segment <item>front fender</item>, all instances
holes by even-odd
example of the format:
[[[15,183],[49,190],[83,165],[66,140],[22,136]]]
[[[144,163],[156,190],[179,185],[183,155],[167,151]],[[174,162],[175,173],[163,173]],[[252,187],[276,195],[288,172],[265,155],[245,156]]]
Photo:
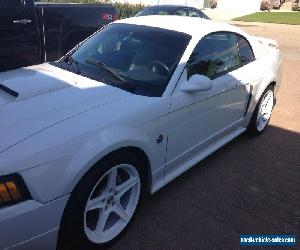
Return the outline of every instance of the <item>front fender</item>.
[[[25,165],[34,165],[33,167],[20,171],[20,173],[24,179],[34,199],[44,203],[48,202],[71,192],[82,177],[93,165],[105,156],[118,149],[126,147],[136,147],[145,152],[149,159],[152,167],[163,162],[164,158],[153,157],[156,152],[150,149],[151,140],[147,134],[135,128],[129,127],[113,127],[91,135],[87,135],[74,138],[61,145],[50,145],[41,151],[23,157]],[[33,145],[39,141],[43,141],[43,138],[32,138]],[[34,164],[29,163],[31,158]],[[12,172],[18,172],[17,168]],[[20,164],[15,161],[16,166]]]
[[[124,147],[136,147],[142,150],[147,155],[151,165],[151,173],[156,176],[163,178],[163,168],[165,161],[165,156],[167,139],[158,144],[156,141],[157,135],[163,135],[167,138],[166,115],[169,104],[169,98],[145,98],[141,96],[132,96],[131,99],[123,99],[119,102],[116,102],[96,108],[67,119],[33,135],[18,143],[0,154],[0,176],[15,173],[20,173],[24,179],[27,186],[34,199],[44,203],[64,195],[70,193],[83,175],[98,161],[111,152]]]
[[[72,159],[66,170],[66,175],[62,178],[61,183],[61,190],[64,190],[64,194],[68,194],[73,190],[76,185],[89,169],[96,164],[96,163],[107,155],[119,149],[129,147],[133,147],[138,148],[144,152],[147,156],[150,162],[150,166],[157,166],[165,159],[161,158],[161,159],[154,157],[155,151],[148,146],[152,144],[151,138],[145,133],[135,128],[131,127],[115,127],[113,128],[107,129],[98,134],[97,136],[92,138],[83,145]]]

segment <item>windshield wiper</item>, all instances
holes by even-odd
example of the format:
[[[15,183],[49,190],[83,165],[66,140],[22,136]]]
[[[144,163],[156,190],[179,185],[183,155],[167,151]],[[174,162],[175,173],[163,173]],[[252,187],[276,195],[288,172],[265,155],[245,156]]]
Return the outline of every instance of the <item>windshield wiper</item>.
[[[135,86],[126,81],[126,79],[120,74],[116,72],[117,71],[109,67],[104,63],[96,59],[92,58],[87,58],[85,61],[86,63],[91,65],[96,66],[104,70],[109,73],[115,78],[130,89],[132,90],[136,90]]]
[[[64,62],[69,65],[72,65],[73,67],[76,71],[76,73],[80,75],[81,74],[80,70],[78,66],[78,62],[74,60],[72,56],[68,54],[63,58],[63,60]]]
[[[104,63],[96,59],[91,58],[87,58],[85,62],[88,64],[90,64],[98,67],[102,69],[103,69],[108,72],[115,78],[122,82],[125,82],[126,81],[121,75],[117,73],[112,69],[109,67]]]

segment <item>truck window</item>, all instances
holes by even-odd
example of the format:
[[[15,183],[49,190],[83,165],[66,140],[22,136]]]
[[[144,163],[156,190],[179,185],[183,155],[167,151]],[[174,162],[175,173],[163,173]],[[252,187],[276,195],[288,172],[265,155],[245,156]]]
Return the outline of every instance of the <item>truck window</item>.
[[[23,0],[0,0],[0,8],[14,8],[21,7],[21,1]]]

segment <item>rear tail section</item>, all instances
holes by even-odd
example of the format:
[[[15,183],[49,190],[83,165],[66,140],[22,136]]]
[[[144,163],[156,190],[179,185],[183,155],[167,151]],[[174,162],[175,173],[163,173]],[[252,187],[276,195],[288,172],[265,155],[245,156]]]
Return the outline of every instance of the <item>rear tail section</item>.
[[[279,47],[277,41],[276,41],[272,39],[261,37],[253,37],[268,50],[273,49],[279,50]]]
[[[266,50],[268,53],[268,57],[273,58],[269,61],[272,62],[271,68],[274,70],[274,74],[276,75],[275,96],[277,94],[281,82],[282,76],[282,58],[277,41],[276,41],[272,39],[261,37],[254,37]]]

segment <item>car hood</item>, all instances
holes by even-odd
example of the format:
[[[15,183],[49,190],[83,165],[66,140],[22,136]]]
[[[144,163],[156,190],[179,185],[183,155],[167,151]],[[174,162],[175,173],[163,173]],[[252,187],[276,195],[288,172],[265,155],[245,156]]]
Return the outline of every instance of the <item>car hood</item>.
[[[0,74],[0,139],[0,153],[31,136],[68,118],[73,117],[89,110],[103,106],[123,98],[130,96],[131,94],[118,88],[112,87],[103,83],[95,81],[58,68],[47,64],[40,65],[6,72]]]
[[[68,74],[61,74],[54,68],[50,67],[46,64],[42,65],[10,71],[0,74],[0,88],[2,92],[0,96],[0,106],[5,104],[11,101],[20,101],[39,95],[65,88],[76,84],[74,77],[72,79],[72,75]]]

